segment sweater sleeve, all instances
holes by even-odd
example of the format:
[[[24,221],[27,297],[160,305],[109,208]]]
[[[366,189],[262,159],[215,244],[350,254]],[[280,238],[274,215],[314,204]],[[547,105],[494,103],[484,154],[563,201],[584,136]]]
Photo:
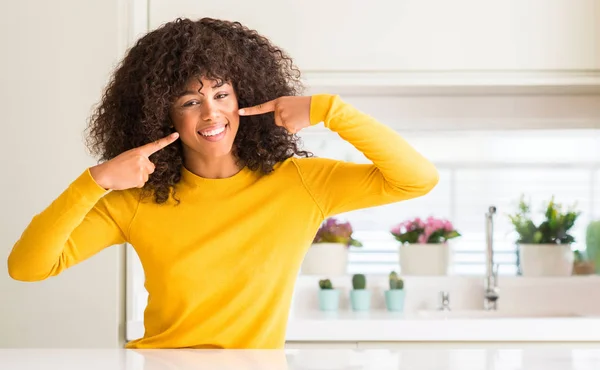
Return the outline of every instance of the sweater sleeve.
[[[133,197],[127,200],[122,192],[109,192],[95,182],[88,168],[57,198],[45,209],[33,218],[13,247],[8,257],[8,272],[13,279],[23,281],[38,281],[57,275],[66,269],[90,257],[103,249],[116,244],[121,244],[127,241],[129,224],[137,207]]]
[[[343,139],[351,144],[373,163],[361,164],[322,158],[310,158],[294,159],[306,187],[320,208],[324,218],[348,211],[382,205],[418,197],[426,194],[436,186],[439,180],[439,174],[434,165],[410,145],[394,130],[341,100],[340,96],[320,94],[312,96],[310,114],[311,126],[323,122],[326,127],[335,132]]]

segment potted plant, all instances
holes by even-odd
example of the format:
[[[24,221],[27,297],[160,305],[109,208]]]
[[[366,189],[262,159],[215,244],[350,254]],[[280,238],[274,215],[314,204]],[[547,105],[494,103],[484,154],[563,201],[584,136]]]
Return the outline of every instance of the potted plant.
[[[353,231],[351,224],[348,222],[342,222],[335,218],[329,218],[324,221],[314,237],[312,244],[305,256],[301,268],[301,273],[308,275],[345,275],[347,266],[348,256],[348,250],[350,246],[361,247],[361,243],[352,237]]]
[[[339,298],[340,294],[339,290],[333,288],[333,285],[329,279],[319,280],[319,285],[320,289],[318,299],[319,297],[319,306],[322,311],[334,311],[338,310],[339,304]]]
[[[593,275],[595,272],[595,266],[593,262],[589,260],[587,256],[583,253],[575,249],[574,254],[573,275]]]
[[[600,221],[596,220],[589,223],[586,229],[586,254],[589,261],[593,264],[595,269],[595,273],[600,275]]]
[[[448,244],[448,240],[461,236],[450,221],[431,216],[424,220],[418,217],[401,223],[394,226],[390,231],[396,240],[400,242],[399,251],[400,268],[403,275],[446,275],[448,271],[450,254]]]
[[[405,294],[404,289],[404,283],[402,279],[398,277],[397,273],[393,270],[389,275],[389,290],[385,290],[385,300],[386,306],[389,311],[403,311],[404,305]]]
[[[353,289],[350,291],[351,305],[354,311],[364,311],[369,310],[370,306],[370,291],[366,289],[366,279],[365,275],[361,274],[356,274],[352,276],[352,283]]]
[[[541,222],[536,225],[532,218],[530,204],[521,196],[517,212],[508,216],[518,235],[517,243],[522,276],[568,276],[573,274],[574,255],[570,245],[576,240],[568,232],[574,225],[580,213],[574,210],[574,206],[563,213],[561,204],[555,203],[553,196],[545,207],[545,211]]]

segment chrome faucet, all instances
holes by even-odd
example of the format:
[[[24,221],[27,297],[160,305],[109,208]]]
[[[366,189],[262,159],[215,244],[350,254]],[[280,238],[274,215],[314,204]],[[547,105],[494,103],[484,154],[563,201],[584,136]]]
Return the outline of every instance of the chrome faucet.
[[[439,310],[442,311],[450,311],[449,300],[449,293],[445,291],[441,291],[440,294],[440,305]]]
[[[488,211],[486,214],[486,276],[484,289],[484,310],[497,310],[497,301],[499,297],[499,293],[497,285],[498,275],[498,264],[494,264],[493,239],[493,217],[496,212],[496,207],[490,206]]]

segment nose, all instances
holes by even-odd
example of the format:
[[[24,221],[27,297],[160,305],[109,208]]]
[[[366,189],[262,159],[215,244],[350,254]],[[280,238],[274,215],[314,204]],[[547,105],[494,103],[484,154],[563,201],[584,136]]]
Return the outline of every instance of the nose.
[[[218,109],[215,102],[209,99],[208,99],[203,102],[201,109],[201,119],[204,121],[217,121],[220,115]]]

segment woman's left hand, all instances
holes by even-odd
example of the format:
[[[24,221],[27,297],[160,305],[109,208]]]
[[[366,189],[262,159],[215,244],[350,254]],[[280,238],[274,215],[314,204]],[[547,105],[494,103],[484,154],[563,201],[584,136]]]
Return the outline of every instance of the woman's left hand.
[[[270,112],[274,112],[274,116],[276,125],[283,127],[290,133],[296,133],[305,128],[310,126],[310,114],[311,96],[284,96],[255,106],[239,109],[239,116],[246,116],[262,114]]]

